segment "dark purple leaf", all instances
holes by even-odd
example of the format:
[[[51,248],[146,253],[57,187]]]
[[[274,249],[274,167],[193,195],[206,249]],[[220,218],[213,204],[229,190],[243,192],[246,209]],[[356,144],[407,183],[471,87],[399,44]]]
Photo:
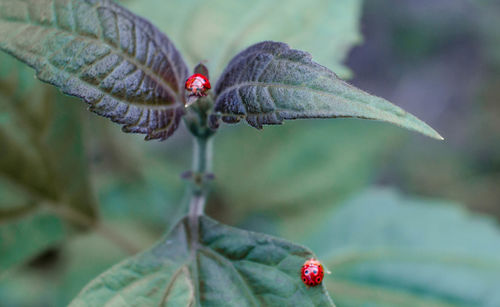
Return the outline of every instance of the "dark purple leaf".
[[[369,94],[352,86],[340,79],[329,69],[314,62],[308,53],[291,49],[287,44],[267,41],[253,45],[239,54],[231,61],[219,80],[215,89],[216,98],[215,109],[225,122],[232,123],[237,122],[243,118],[252,126],[260,129],[265,124],[280,124],[286,119],[351,117],[386,121],[424,134],[437,139],[443,139],[438,133],[426,124],[400,108],[381,98]]]

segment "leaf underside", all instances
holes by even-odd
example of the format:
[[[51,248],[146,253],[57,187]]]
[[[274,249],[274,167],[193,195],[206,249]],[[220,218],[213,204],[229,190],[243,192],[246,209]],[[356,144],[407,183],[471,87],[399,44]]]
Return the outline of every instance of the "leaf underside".
[[[313,256],[309,250],[291,243],[262,234],[248,232],[222,225],[206,217],[200,217],[197,229],[191,225],[188,218],[184,218],[171,232],[168,236],[150,250],[116,265],[86,286],[70,306],[201,306],[291,306],[334,306],[323,285],[308,289],[302,282],[300,276],[300,268],[305,260]]]
[[[420,120],[400,108],[385,100],[362,91],[338,78],[332,71],[312,61],[311,55],[305,52],[291,49],[287,44],[267,41],[253,45],[237,55],[229,64],[216,85],[215,92],[216,96],[215,111],[222,115],[222,119],[226,122],[231,123],[237,122],[244,117],[251,126],[261,129],[263,125],[280,124],[286,119],[313,118],[328,118],[351,117],[384,121],[398,125],[437,139],[443,139],[436,131]]]
[[[187,75],[188,70],[181,56],[169,39],[148,22],[109,0],[0,0],[0,49],[8,52],[36,69],[38,78],[59,87],[64,93],[82,98],[89,104],[92,111],[123,125],[123,131],[147,134],[146,139],[165,139],[176,130],[184,111],[183,81]]]

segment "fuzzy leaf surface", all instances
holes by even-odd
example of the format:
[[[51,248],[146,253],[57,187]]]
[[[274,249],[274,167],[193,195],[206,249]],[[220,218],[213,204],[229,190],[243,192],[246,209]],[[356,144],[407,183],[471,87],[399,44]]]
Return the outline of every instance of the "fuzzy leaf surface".
[[[0,49],[10,53],[37,70],[38,78],[59,87],[64,93],[81,98],[89,104],[92,111],[123,125],[124,132],[130,132],[147,134],[146,139],[166,139],[176,130],[184,111],[184,96],[182,84],[187,74],[187,68],[179,53],[169,39],[148,22],[109,0],[0,0]]]
[[[167,236],[150,250],[116,265],[86,286],[70,306],[74,307],[89,306],[267,306],[287,305],[308,306],[334,306],[323,285],[307,289],[300,279],[300,268],[305,260],[314,256],[309,250],[280,239],[261,234],[249,232],[222,225],[206,217],[200,217],[198,226],[193,227],[188,218],[184,218]]]
[[[215,91],[216,96],[215,111],[220,113],[224,121],[230,123],[238,122],[242,117],[252,126],[260,129],[263,125],[280,124],[286,119],[313,118],[329,118],[350,117],[385,121],[423,134],[438,139],[443,139],[436,131],[420,120],[400,108],[381,98],[369,94],[345,82],[329,69],[314,62],[310,54],[301,51],[290,49],[287,44],[267,41],[252,46],[238,54],[229,64],[223,73],[216,86]]]

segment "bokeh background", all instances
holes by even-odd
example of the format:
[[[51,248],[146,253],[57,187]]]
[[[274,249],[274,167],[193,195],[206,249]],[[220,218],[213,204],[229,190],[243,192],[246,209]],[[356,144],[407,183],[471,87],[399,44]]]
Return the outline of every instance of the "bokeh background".
[[[333,273],[324,279],[337,306],[500,306],[500,53],[500,1],[438,0],[403,1],[391,0],[257,1],[129,0],[120,2],[150,20],[173,40],[191,66],[204,59],[214,80],[232,56],[249,44],[266,39],[283,41],[311,53],[316,60],[364,90],[392,101],[431,125],[446,138],[442,143],[383,123],[348,119],[295,121],[258,131],[245,125],[223,126],[215,138],[214,187],[207,209],[209,216],[230,225],[279,236],[309,246]],[[0,57],[0,306],[64,306],[95,276],[135,251],[150,247],[183,213],[184,184],[179,175],[190,167],[191,139],[184,127],[166,142],[144,142],[141,136],[124,134],[115,125],[86,111],[85,105],[36,80],[32,71],[3,53]],[[49,183],[44,179],[45,173],[53,174]]]

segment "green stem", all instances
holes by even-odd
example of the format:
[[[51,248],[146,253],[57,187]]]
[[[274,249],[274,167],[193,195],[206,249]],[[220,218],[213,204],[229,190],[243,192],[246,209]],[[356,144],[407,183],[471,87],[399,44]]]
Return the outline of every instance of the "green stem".
[[[194,137],[193,164],[193,172],[201,174],[207,174],[211,172],[212,166],[212,139],[209,137]]]
[[[209,191],[209,182],[211,178],[212,156],[212,141],[210,136],[202,136],[198,135],[194,137],[193,158],[192,172],[191,176],[192,180],[188,189],[189,197],[189,214],[188,214],[191,257],[192,259],[196,259],[196,254],[199,242],[200,231],[199,228],[199,217],[204,214],[205,205]],[[190,269],[193,280],[198,280],[198,272],[197,261],[193,261]],[[195,296],[199,298],[200,289],[197,282],[195,285],[195,292],[199,295]]]
[[[209,184],[212,166],[212,141],[210,137],[195,137],[194,141],[192,175],[192,181],[190,191],[189,216],[198,216],[203,214],[209,190]]]

